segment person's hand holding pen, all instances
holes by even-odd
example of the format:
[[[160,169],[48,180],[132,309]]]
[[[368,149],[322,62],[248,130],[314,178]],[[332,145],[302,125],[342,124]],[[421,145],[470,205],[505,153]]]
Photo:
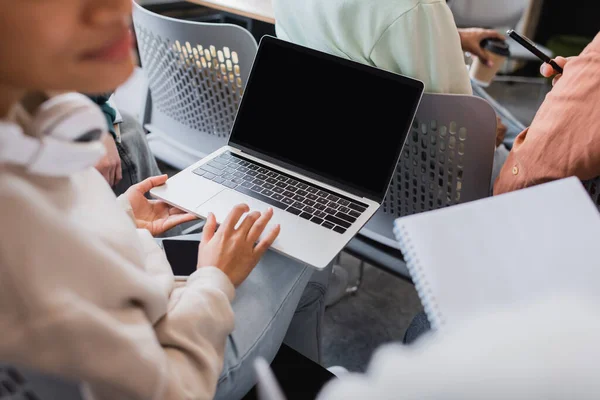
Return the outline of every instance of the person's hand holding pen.
[[[547,63],[543,63],[540,68],[540,72],[543,76],[547,78],[554,76],[552,83],[553,87],[563,75],[558,73],[551,65]],[[573,57],[566,58],[559,56],[552,60],[560,67],[563,68]]]
[[[538,49],[532,41],[526,37],[519,34],[514,30],[507,30],[507,35],[544,62],[540,70],[542,75],[549,78],[555,74],[559,74],[553,79],[553,85],[559,80],[563,72],[563,68],[569,60],[563,57],[558,57],[554,60]]]

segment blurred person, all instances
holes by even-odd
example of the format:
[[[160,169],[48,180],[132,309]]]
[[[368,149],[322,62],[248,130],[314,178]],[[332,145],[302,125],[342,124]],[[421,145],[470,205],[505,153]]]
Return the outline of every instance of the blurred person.
[[[171,399],[240,398],[254,385],[254,374],[248,362],[258,354],[272,360],[284,338],[288,344],[313,358],[317,358],[324,283],[312,285],[313,269],[267,250],[279,233],[279,227],[264,231],[272,215],[272,209],[250,212],[247,205],[237,205],[218,228],[214,216],[208,216],[198,254],[198,268],[184,284],[176,284],[165,254],[153,238],[172,227],[196,218],[163,202],[146,198],[147,191],[166,182],[167,175],[152,177],[130,187],[118,200],[96,167],[105,154],[107,120],[93,101],[78,93],[104,93],[122,84],[133,71],[132,40],[128,25],[132,4],[130,0],[24,0],[0,3],[0,111],[0,204],[4,226],[0,234],[0,330],[4,333],[0,348],[1,361],[82,383],[94,399]]]
[[[300,2],[292,0],[274,0],[273,4],[276,21],[276,33],[279,38],[355,61],[419,79],[425,83],[425,92],[438,93],[472,94],[471,85],[464,59],[463,50],[481,58],[486,64],[490,63],[480,45],[482,40],[488,38],[504,38],[497,31],[477,28],[457,29],[452,13],[444,0],[337,0],[329,1],[311,0]]]
[[[408,400],[443,399],[477,400],[484,399],[525,399],[530,400],[567,399],[590,400],[600,398],[600,383],[596,376],[596,366],[600,351],[596,343],[600,332],[600,317],[597,312],[598,304],[595,300],[570,293],[555,293],[550,296],[522,304],[515,304],[477,315],[436,332],[427,333],[410,346],[399,344],[384,345],[376,351],[365,374],[345,374],[327,384],[318,396],[318,400],[365,399],[404,399]]]

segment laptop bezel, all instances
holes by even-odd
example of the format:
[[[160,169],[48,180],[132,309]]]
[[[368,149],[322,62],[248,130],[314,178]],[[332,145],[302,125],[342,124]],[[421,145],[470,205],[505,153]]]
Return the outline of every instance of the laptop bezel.
[[[403,149],[408,138],[416,113],[424,92],[424,82],[381,69],[342,58],[276,38],[272,36],[266,35],[261,38],[253,64],[229,136],[228,145],[243,152],[299,174],[303,175],[332,186],[357,196],[366,198],[377,202],[381,204],[387,192],[392,176],[395,171]],[[386,175],[386,186],[377,193],[352,186],[289,163],[236,142],[234,133],[238,128],[240,111],[245,104],[246,95],[253,80],[255,69],[263,47],[272,43],[276,45],[295,49],[311,55],[323,58],[386,78],[392,79],[406,85],[414,87],[420,93],[411,111],[412,116],[408,119],[407,124],[404,128],[404,139],[399,147],[393,164],[389,169]],[[398,129],[395,133],[402,131]]]

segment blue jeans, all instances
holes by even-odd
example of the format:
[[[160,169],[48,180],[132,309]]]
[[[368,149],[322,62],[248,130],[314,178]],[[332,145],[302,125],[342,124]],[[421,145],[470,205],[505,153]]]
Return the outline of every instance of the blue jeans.
[[[332,265],[321,271],[317,271],[312,268],[272,251],[268,251],[244,283],[237,288],[235,300],[232,305],[235,316],[235,328],[227,341],[223,370],[219,379],[215,399],[237,400],[243,397],[256,384],[256,379],[253,364],[256,357],[261,356],[271,363],[283,342],[314,361],[320,362],[321,354],[321,326],[325,307],[324,298]],[[175,239],[200,240],[200,234],[174,237]]]
[[[123,121],[120,126],[121,136],[121,143],[117,143],[117,148],[120,155],[123,179],[112,188],[117,196],[125,192],[131,185],[136,184],[149,177],[160,175],[161,172],[147,142],[145,133],[140,125],[133,116],[123,113]]]

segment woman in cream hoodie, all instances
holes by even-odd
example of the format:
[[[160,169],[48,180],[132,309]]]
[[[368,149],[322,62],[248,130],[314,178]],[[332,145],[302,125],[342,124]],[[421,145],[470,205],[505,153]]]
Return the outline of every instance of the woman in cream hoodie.
[[[0,361],[83,382],[87,392],[97,399],[212,399],[219,382],[218,397],[227,398],[241,397],[252,385],[253,373],[243,363],[257,352],[272,358],[284,336],[313,270],[266,251],[279,233],[279,228],[264,233],[260,242],[255,246],[273,212],[250,212],[236,230],[237,221],[249,211],[246,205],[238,205],[217,230],[214,216],[209,216],[199,250],[197,271],[182,285],[176,287],[168,261],[152,236],[194,218],[161,202],[149,200],[143,195],[154,186],[164,184],[166,176],[152,178],[132,187],[117,200],[101,175],[93,167],[105,152],[98,138],[104,118],[90,100],[75,93],[52,96],[47,93],[70,92],[103,93],[123,83],[133,70],[132,39],[128,26],[132,0],[23,0],[0,2],[0,194],[1,221],[0,240]],[[237,327],[235,333],[232,305],[236,291],[242,300],[234,305]],[[307,336],[318,336],[304,327]]]

